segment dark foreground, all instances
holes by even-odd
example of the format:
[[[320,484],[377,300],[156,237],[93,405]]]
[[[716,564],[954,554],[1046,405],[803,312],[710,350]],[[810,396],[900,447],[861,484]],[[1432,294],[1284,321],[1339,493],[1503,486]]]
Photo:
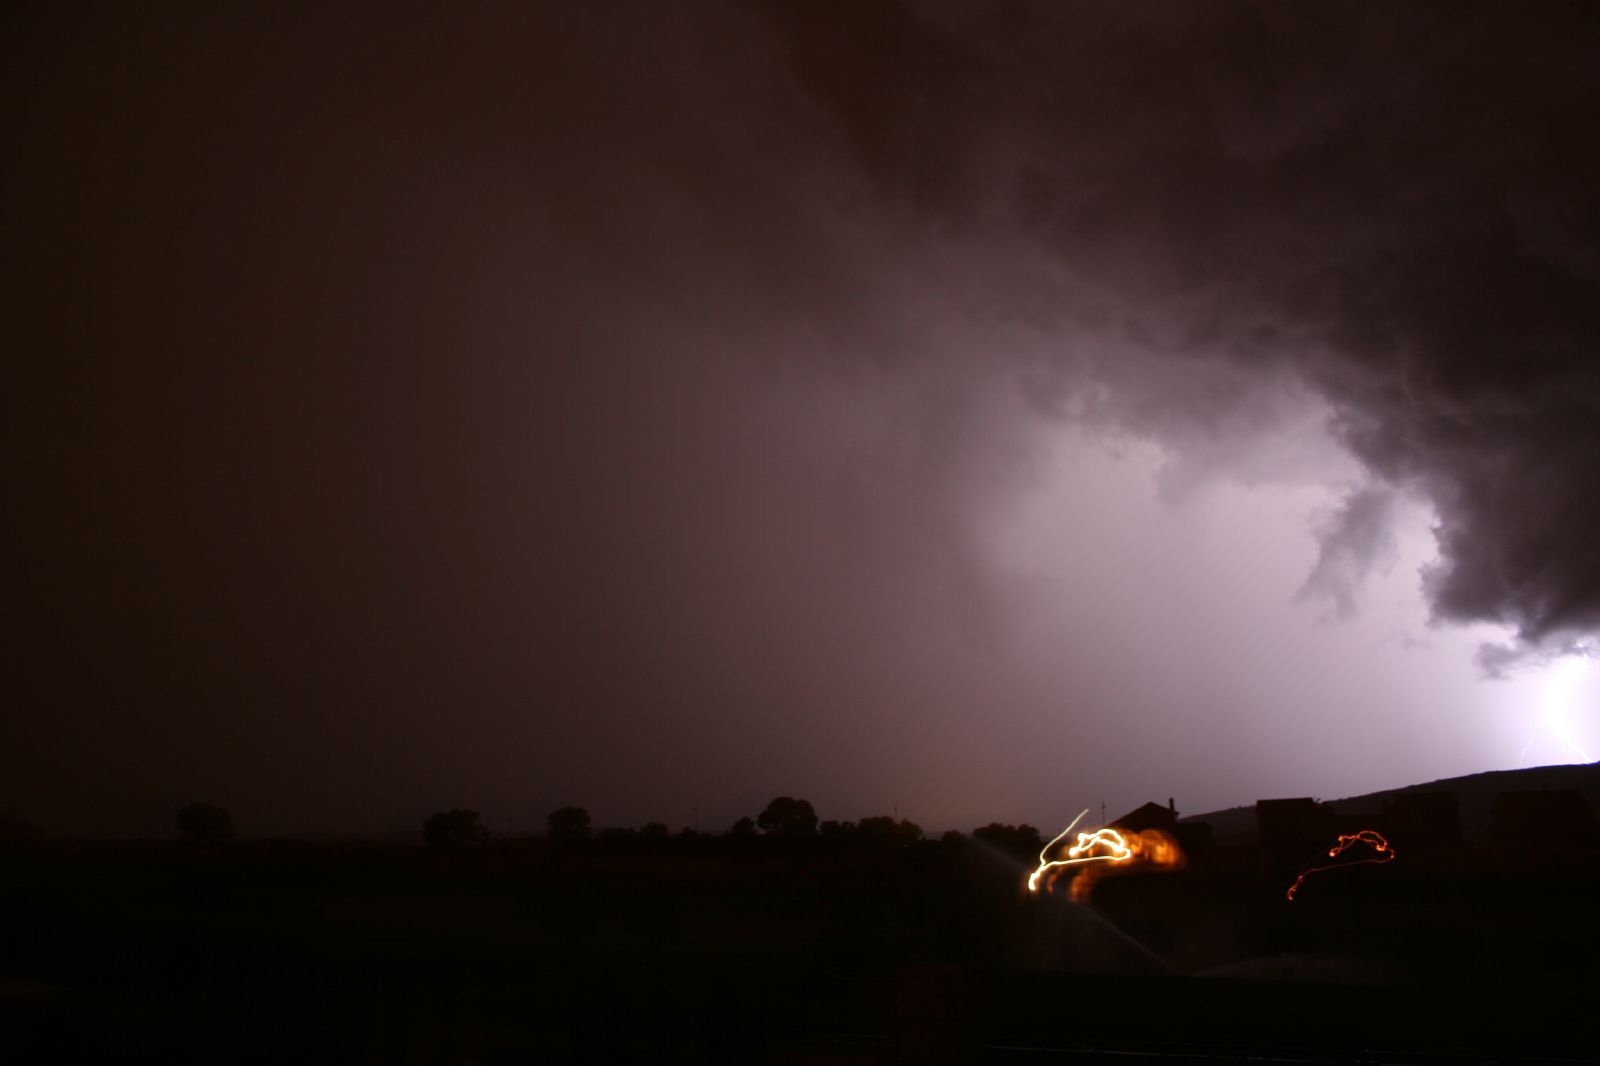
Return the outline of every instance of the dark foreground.
[[[1286,905],[1279,872],[1250,862],[1103,881],[1090,908],[1019,893],[1021,863],[970,843],[855,850],[762,841],[685,844],[507,841],[448,855],[411,848],[257,844],[199,853],[173,847],[40,844],[0,852],[0,1061],[285,1061],[510,1063],[592,1058],[858,1062],[1006,1059],[1075,1062],[1513,1063],[1596,1060],[1600,879],[1592,861],[1528,867],[1455,863],[1346,870]]]

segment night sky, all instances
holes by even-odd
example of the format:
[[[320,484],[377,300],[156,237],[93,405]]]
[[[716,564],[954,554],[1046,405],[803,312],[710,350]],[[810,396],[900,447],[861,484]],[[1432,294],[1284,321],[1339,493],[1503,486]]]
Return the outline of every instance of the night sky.
[[[823,819],[897,812],[934,831],[1000,820],[1063,826],[1079,809],[1174,799],[1187,813],[1280,795],[1339,796],[1477,770],[1593,759],[1600,744],[1600,135],[1600,22],[1592,3],[1082,3],[42,4],[2,16],[0,88],[5,637],[0,786],[6,812],[58,833],[161,835],[190,798],[228,805],[242,833],[406,831],[438,807],[479,808],[495,831],[541,828],[547,810],[578,803],[606,824],[723,827],[781,793],[809,798]]]

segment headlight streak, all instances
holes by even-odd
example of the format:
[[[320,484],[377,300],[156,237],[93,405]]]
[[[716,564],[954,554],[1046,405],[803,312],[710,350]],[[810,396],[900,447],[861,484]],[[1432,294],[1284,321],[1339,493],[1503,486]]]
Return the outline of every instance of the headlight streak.
[[[1158,830],[1149,830],[1125,836],[1121,831],[1106,826],[1089,833],[1078,833],[1076,843],[1068,847],[1065,858],[1052,860],[1048,858],[1050,850],[1070,835],[1087,813],[1085,808],[1068,826],[1041,849],[1038,866],[1027,879],[1028,892],[1038,894],[1042,878],[1047,893],[1065,868],[1108,863],[1117,868],[1134,862],[1174,870],[1183,864],[1183,856],[1170,836]],[[1073,871],[1080,873],[1071,883],[1070,898],[1076,902],[1086,902],[1091,888],[1100,874],[1112,872],[1112,868],[1101,864],[1093,870]]]
[[[1039,854],[1039,865],[1028,878],[1027,885],[1029,893],[1038,893],[1040,878],[1048,871],[1091,862],[1104,861],[1123,861],[1131,855],[1122,838],[1115,830],[1101,829],[1092,834],[1080,833],[1076,844],[1069,848],[1065,859],[1049,860],[1047,856],[1050,849],[1071,833],[1088,812],[1087,808],[1078,814],[1066,828],[1044,845]],[[1112,855],[1090,855],[1084,854],[1097,843],[1106,843],[1114,849]]]
[[[1381,864],[1390,862],[1397,856],[1387,840],[1375,830],[1365,829],[1353,834],[1340,834],[1335,846],[1328,850],[1327,855],[1330,859],[1335,858],[1357,844],[1366,844],[1374,849],[1374,856],[1346,862],[1325,864],[1316,866],[1306,865],[1286,892],[1286,899],[1293,902],[1296,893],[1309,875],[1337,868],[1365,864]]]

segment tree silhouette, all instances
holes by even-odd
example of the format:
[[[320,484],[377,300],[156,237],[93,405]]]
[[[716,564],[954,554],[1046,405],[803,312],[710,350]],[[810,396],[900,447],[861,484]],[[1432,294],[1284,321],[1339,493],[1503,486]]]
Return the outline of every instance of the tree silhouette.
[[[809,801],[782,796],[772,800],[758,817],[757,823],[763,832],[769,835],[783,837],[794,837],[813,836],[817,831],[817,816]]]
[[[641,838],[655,840],[664,840],[669,838],[670,830],[665,824],[657,821],[646,822],[640,829],[639,834]]]
[[[0,815],[0,841],[21,841],[35,839],[42,835],[37,826],[12,816]]]
[[[756,825],[754,821],[748,817],[742,817],[736,821],[728,831],[727,836],[734,838],[749,838],[755,836]]]
[[[473,810],[456,808],[446,811],[436,812],[423,822],[424,839],[431,846],[440,848],[465,846],[486,840],[489,835],[488,829],[482,824],[479,813]]]
[[[588,811],[582,807],[566,806],[551,812],[547,817],[547,821],[550,837],[560,839],[575,839],[587,837],[590,831],[590,816]]]
[[[922,838],[923,834],[921,827],[908,820],[897,821],[889,816],[874,816],[861,819],[857,826],[859,837],[864,841],[885,845],[914,843]]]
[[[1038,830],[1030,825],[1022,824],[1016,826],[996,822],[976,829],[972,833],[973,837],[1000,849],[1020,855],[1036,854],[1043,848],[1043,841]]]
[[[175,815],[175,823],[180,836],[188,843],[199,846],[216,847],[230,843],[234,838],[234,830],[230,812],[225,808],[194,800]]]

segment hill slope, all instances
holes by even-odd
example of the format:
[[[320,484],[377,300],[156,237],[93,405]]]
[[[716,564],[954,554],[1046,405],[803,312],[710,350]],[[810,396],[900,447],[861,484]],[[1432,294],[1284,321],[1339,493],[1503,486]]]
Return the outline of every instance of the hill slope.
[[[1395,788],[1330,801],[1337,813],[1350,814],[1380,811],[1385,798],[1408,792],[1451,791],[1459,797],[1462,834],[1470,841],[1481,838],[1488,831],[1490,811],[1496,794],[1505,791],[1552,789],[1575,789],[1583,794],[1593,809],[1600,811],[1600,763],[1548,766],[1485,772]],[[1256,831],[1254,806],[1240,806],[1181,818],[1181,822],[1204,822],[1210,824],[1217,839],[1229,843],[1253,843]]]

